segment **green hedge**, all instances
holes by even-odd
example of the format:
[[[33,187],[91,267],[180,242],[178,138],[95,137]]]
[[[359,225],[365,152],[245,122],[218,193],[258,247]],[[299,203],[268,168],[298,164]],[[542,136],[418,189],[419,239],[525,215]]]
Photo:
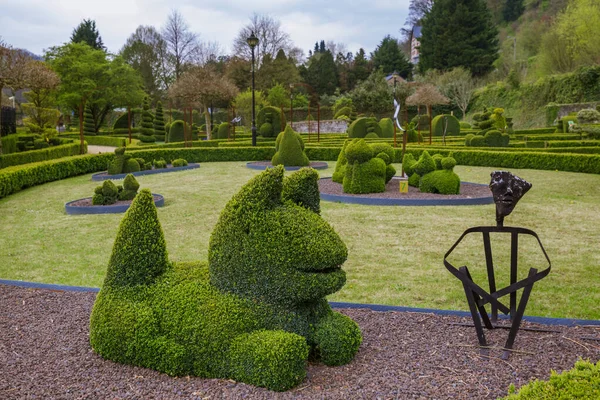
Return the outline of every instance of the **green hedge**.
[[[17,151],[17,147],[18,135],[9,135],[1,138],[3,155],[5,155],[18,152]]]
[[[555,127],[546,127],[545,128],[541,128],[519,129],[515,129],[513,132],[514,135],[526,135],[545,134],[554,133],[556,129]]]
[[[36,163],[20,166],[14,166],[0,170],[0,199],[13,193],[25,188],[84,174],[106,170],[107,164],[115,155],[107,153],[98,155],[96,154],[79,156]]]
[[[142,158],[147,162],[157,159],[163,158],[168,161],[181,158],[193,163],[204,162],[233,161],[259,161],[270,160],[275,153],[274,147],[240,147],[236,148],[194,148],[135,150],[127,151],[135,158]]]
[[[34,150],[4,155],[0,155],[0,168],[5,168],[11,166],[19,165],[50,160],[77,155],[80,153],[80,143],[72,143],[70,144],[55,146],[38,150]],[[85,150],[87,153],[87,144],[85,144]]]

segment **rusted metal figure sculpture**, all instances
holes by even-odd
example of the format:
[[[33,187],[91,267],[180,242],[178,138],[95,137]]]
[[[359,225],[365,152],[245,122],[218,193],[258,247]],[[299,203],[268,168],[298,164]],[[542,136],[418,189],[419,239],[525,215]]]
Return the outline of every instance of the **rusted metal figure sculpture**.
[[[509,334],[504,348],[503,359],[508,358],[521,323],[526,306],[534,283],[547,276],[551,268],[551,263],[539,238],[535,232],[524,228],[503,226],[504,218],[510,214],[521,197],[531,188],[531,184],[509,172],[503,171],[496,171],[491,174],[490,186],[496,205],[496,226],[485,226],[468,228],[444,256],[444,264],[448,270],[462,282],[481,349],[481,354],[487,355],[487,344],[483,328],[492,329],[502,327],[497,324],[498,310],[510,316],[511,324]],[[455,267],[447,259],[464,237],[472,233],[482,233],[489,287],[489,292],[474,282],[467,266]],[[510,267],[510,285],[497,290],[490,237],[490,233],[509,234],[511,242]],[[528,275],[525,279],[517,280],[519,235],[533,236],[537,241],[545,258],[549,266],[540,272],[535,268],[530,268]],[[509,307],[502,303],[500,299],[509,294]],[[517,306],[517,293],[520,288],[524,290]],[[485,307],[488,302],[491,306],[491,319],[487,313]]]

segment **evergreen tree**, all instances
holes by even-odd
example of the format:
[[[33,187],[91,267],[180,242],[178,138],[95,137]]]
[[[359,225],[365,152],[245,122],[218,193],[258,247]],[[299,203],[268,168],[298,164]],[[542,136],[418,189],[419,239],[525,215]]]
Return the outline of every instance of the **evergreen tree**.
[[[84,110],[84,114],[83,131],[84,135],[92,136],[97,134],[96,133],[95,126],[92,114],[90,109],[87,105]]]
[[[336,65],[330,50],[325,50],[327,51],[316,53],[309,61],[309,65],[305,77],[305,81],[320,95],[325,94],[332,95],[338,85],[338,79]]]
[[[365,52],[363,48],[360,48],[356,55],[351,69],[349,72],[349,83],[348,85],[350,90],[354,88],[361,81],[366,80],[369,76],[371,72],[369,61],[367,60]]]
[[[421,74],[430,69],[447,70],[460,66],[467,68],[475,76],[481,76],[492,70],[492,65],[498,56],[498,31],[493,22],[484,0],[436,0],[433,4],[431,11],[426,14],[422,22],[422,34],[420,42],[420,52],[419,69]]]
[[[147,97],[144,101],[143,107],[142,122],[140,130],[141,135],[140,140],[145,143],[155,142],[155,137],[153,136],[154,132],[153,117],[149,110],[149,101]]]
[[[96,27],[95,21],[90,19],[84,19],[73,31],[71,37],[71,42],[76,43],[83,42],[87,44],[91,47],[98,50],[105,50],[102,39]]]
[[[324,53],[326,50],[325,41],[323,40],[321,40],[319,47],[319,51],[320,53]]]
[[[154,134],[155,138],[164,140],[164,136],[166,135],[165,125],[163,112],[162,103],[158,101],[156,106],[155,117],[153,122],[154,130]]]
[[[393,38],[388,34],[382,41],[372,54],[371,58],[375,69],[382,69],[383,73],[387,75],[396,72],[404,78],[408,78],[411,74],[412,70],[412,65],[404,54],[400,49],[397,39]]]
[[[503,17],[506,22],[510,22],[518,19],[524,11],[523,0],[507,0],[504,6],[503,11]]]

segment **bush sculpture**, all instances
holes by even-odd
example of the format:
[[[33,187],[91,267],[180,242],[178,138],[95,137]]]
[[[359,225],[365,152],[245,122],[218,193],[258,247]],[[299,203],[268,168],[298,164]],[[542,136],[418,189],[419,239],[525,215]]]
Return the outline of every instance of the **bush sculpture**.
[[[86,106],[84,109],[83,134],[87,136],[92,136],[96,135],[96,132],[94,120],[91,112],[90,108]]]
[[[434,136],[440,136],[458,135],[461,129],[459,120],[452,115],[447,114],[443,114],[437,116],[433,118],[432,123],[432,131]]]
[[[184,122],[181,120],[176,120],[171,124],[168,136],[168,142],[170,143],[179,142],[183,142],[184,140]]]
[[[122,186],[120,185],[116,186],[111,180],[105,180],[101,186],[96,187],[92,200],[92,205],[108,205],[116,203],[117,200],[133,200],[137,194],[140,185],[132,174],[128,174],[125,178]]]
[[[300,135],[294,131],[290,126],[286,126],[285,130],[278,135],[276,141],[276,152],[271,161],[272,165],[295,166],[309,166],[310,162],[304,151],[304,142]]]
[[[162,103],[158,100],[156,107],[155,115],[153,123],[154,131],[154,136],[156,140],[160,141],[164,141],[167,133],[165,125]]]
[[[153,122],[154,118],[149,109],[149,102],[148,98],[145,98],[143,106],[142,121],[139,138],[141,142],[148,143],[153,143],[157,140],[154,136],[154,126]]]
[[[396,172],[395,168],[391,164],[394,158],[394,150],[389,144],[383,143],[375,143],[370,145],[363,139],[353,139],[345,142],[338,158],[332,180],[343,185],[343,193],[359,194],[384,192],[386,184],[390,181]]]
[[[408,181],[409,185],[420,188],[420,192],[444,194],[460,194],[460,179],[457,174],[452,171],[457,162],[450,154],[447,158],[437,154],[432,157],[427,151],[423,151],[418,161],[410,153],[406,153],[403,160],[403,166],[405,172],[409,178]]]
[[[345,284],[345,273],[340,267],[347,258],[347,248],[331,226],[318,215],[319,200],[316,171],[306,168],[284,179],[284,167],[276,167],[265,171],[246,184],[225,207],[210,239],[208,262],[171,263],[168,258],[165,241],[151,193],[144,189],[137,196],[121,222],[103,286],[95,301],[90,321],[90,341],[94,350],[106,359],[146,367],[177,376],[193,375],[210,378],[228,378],[278,391],[286,390],[300,383],[306,375],[306,366],[309,355],[328,365],[342,365],[351,361],[363,340],[357,324],[349,318],[332,310],[324,297],[339,290]]]
[[[503,133],[497,130],[487,130],[484,135],[478,134],[467,134],[465,137],[465,146],[472,147],[508,147],[510,140],[510,135],[507,133]]]
[[[347,132],[348,132],[348,137],[352,139],[357,138],[377,138],[382,136],[382,132],[381,127],[377,122],[376,118],[372,117],[362,117],[357,119],[349,125]]]
[[[280,108],[271,106],[267,106],[260,110],[257,115],[257,125],[259,128],[259,132],[264,138],[274,137],[285,128],[286,122],[285,117],[282,112]]]
[[[108,170],[108,175],[116,175],[126,173],[136,172],[145,169],[149,169],[143,161],[143,159],[139,159],[142,161],[140,166],[140,161],[134,158],[129,154],[125,154],[125,147],[121,147],[116,149],[115,150],[115,158],[109,163]]]

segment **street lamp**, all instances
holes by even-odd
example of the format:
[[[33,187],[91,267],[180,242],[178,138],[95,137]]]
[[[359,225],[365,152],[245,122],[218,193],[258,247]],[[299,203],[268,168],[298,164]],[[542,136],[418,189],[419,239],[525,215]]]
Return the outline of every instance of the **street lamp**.
[[[256,146],[256,132],[255,109],[255,71],[254,73],[255,68],[254,66],[255,62],[254,49],[259,44],[259,39],[255,35],[252,30],[250,37],[247,38],[247,42],[251,49],[252,59],[251,57],[252,63],[252,108],[252,125],[251,129],[252,135],[252,146]]]
[[[12,100],[12,107],[15,108],[15,96],[11,96],[10,98],[9,96],[9,100]]]

